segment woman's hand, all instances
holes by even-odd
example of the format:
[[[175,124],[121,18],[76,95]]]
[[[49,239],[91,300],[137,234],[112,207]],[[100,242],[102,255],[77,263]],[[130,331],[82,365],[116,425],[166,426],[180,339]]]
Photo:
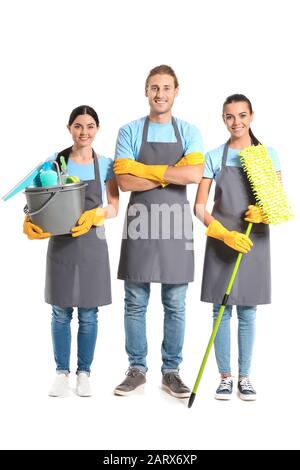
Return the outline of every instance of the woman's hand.
[[[47,232],[44,232],[42,228],[32,223],[28,215],[26,215],[24,220],[23,227],[23,233],[25,233],[30,240],[39,239],[39,240],[44,239],[51,237],[51,234]]]
[[[246,211],[244,220],[248,222],[255,223],[261,223],[268,224],[268,220],[263,211],[259,206],[253,205],[249,205],[247,211]]]
[[[103,225],[106,217],[106,213],[103,208],[97,207],[99,208],[92,209],[84,212],[80,217],[77,223],[78,225],[71,229],[72,237],[77,237],[82,235],[86,233],[90,230],[92,226],[98,226]]]

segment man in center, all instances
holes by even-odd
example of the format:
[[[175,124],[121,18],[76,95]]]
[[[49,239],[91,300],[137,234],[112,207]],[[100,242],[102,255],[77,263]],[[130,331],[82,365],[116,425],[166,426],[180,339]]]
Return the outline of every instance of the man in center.
[[[119,131],[116,147],[116,159],[114,167],[120,189],[124,191],[131,191],[124,229],[118,273],[118,278],[124,280],[125,292],[125,326],[126,350],[129,360],[129,368],[124,381],[115,388],[114,393],[118,395],[129,395],[142,387],[146,381],[147,363],[146,311],[149,299],[151,282],[161,283],[161,297],[164,310],[164,330],[162,346],[162,388],[177,398],[187,398],[191,392],[179,377],[179,366],[182,361],[182,352],[185,328],[185,300],[188,283],[194,281],[194,263],[192,219],[186,192],[186,186],[191,183],[198,184],[202,178],[204,158],[201,134],[195,126],[172,116],[172,108],[179,89],[178,81],[173,69],[166,65],[160,65],[151,70],[146,80],[145,92],[150,108],[149,115],[123,126]]]

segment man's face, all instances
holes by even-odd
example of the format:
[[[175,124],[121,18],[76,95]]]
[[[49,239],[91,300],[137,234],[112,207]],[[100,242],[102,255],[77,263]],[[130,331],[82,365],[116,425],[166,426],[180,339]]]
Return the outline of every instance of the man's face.
[[[150,107],[150,114],[155,115],[159,115],[166,114],[170,113],[175,98],[178,94],[178,87],[175,89],[174,78],[167,74],[157,74],[150,77],[147,88],[146,89],[145,94],[148,99]]]

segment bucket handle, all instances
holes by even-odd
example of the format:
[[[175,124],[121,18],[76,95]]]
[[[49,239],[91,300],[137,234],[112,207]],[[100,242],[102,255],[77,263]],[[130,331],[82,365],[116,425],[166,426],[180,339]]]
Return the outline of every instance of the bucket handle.
[[[39,213],[47,207],[55,198],[59,193],[60,192],[57,192],[53,193],[46,203],[40,208],[37,210],[33,212],[30,212],[27,203],[23,209],[25,213],[26,214],[30,216],[35,215]]]
[[[53,160],[51,163],[55,164],[56,169],[58,176],[59,184],[62,185],[63,185],[60,169],[58,164],[56,160]]]

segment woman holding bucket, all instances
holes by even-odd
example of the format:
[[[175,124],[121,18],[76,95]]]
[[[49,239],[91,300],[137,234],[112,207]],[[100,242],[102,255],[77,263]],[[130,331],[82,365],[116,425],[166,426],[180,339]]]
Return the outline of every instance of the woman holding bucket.
[[[60,397],[72,394],[69,383],[71,340],[70,324],[74,307],[78,307],[78,319],[79,325],[77,339],[78,350],[77,355],[77,382],[76,391],[79,396],[92,396],[89,380],[90,369],[94,354],[97,335],[97,307],[111,303],[111,289],[108,250],[103,225],[106,218],[116,217],[118,210],[118,190],[112,168],[113,160],[97,155],[91,146],[99,129],[99,119],[94,109],[88,106],[79,106],[72,111],[67,126],[74,142],[72,146],[55,155],[56,162],[61,165],[61,155],[65,158],[69,175],[75,175],[87,183],[85,195],[84,211],[70,235],[51,236],[48,247],[45,294],[45,301],[52,305],[52,336],[54,356],[56,364],[56,378],[49,392],[50,396]],[[24,233],[31,239],[42,239],[50,237],[50,233],[43,232],[42,228],[35,225],[26,217],[24,223]],[[108,205],[103,207],[103,197],[106,189]]]
[[[249,378],[255,332],[256,306],[260,304],[267,304],[271,303],[270,286],[270,254],[269,227],[261,208],[255,205],[255,199],[241,164],[239,155],[242,150],[252,145],[257,146],[260,142],[253,134],[250,126],[254,115],[250,100],[244,95],[236,94],[228,97],[223,106],[223,120],[230,134],[228,142],[207,153],[204,176],[199,186],[194,211],[207,227],[207,240],[203,272],[201,297],[201,301],[213,303],[213,315],[215,323],[237,256],[237,252],[246,253],[251,249],[251,253],[241,263],[234,283],[214,342],[216,358],[221,380],[215,394],[215,399],[226,400],[231,399],[233,384],[230,361],[230,323],[233,305],[236,305],[238,320],[238,338],[239,360],[238,395],[243,400],[256,400],[256,393]],[[206,206],[213,179],[216,183],[214,204],[212,214],[206,210]],[[280,166],[277,154],[273,148],[267,149],[280,179]],[[251,241],[245,234],[247,222],[253,223]]]

